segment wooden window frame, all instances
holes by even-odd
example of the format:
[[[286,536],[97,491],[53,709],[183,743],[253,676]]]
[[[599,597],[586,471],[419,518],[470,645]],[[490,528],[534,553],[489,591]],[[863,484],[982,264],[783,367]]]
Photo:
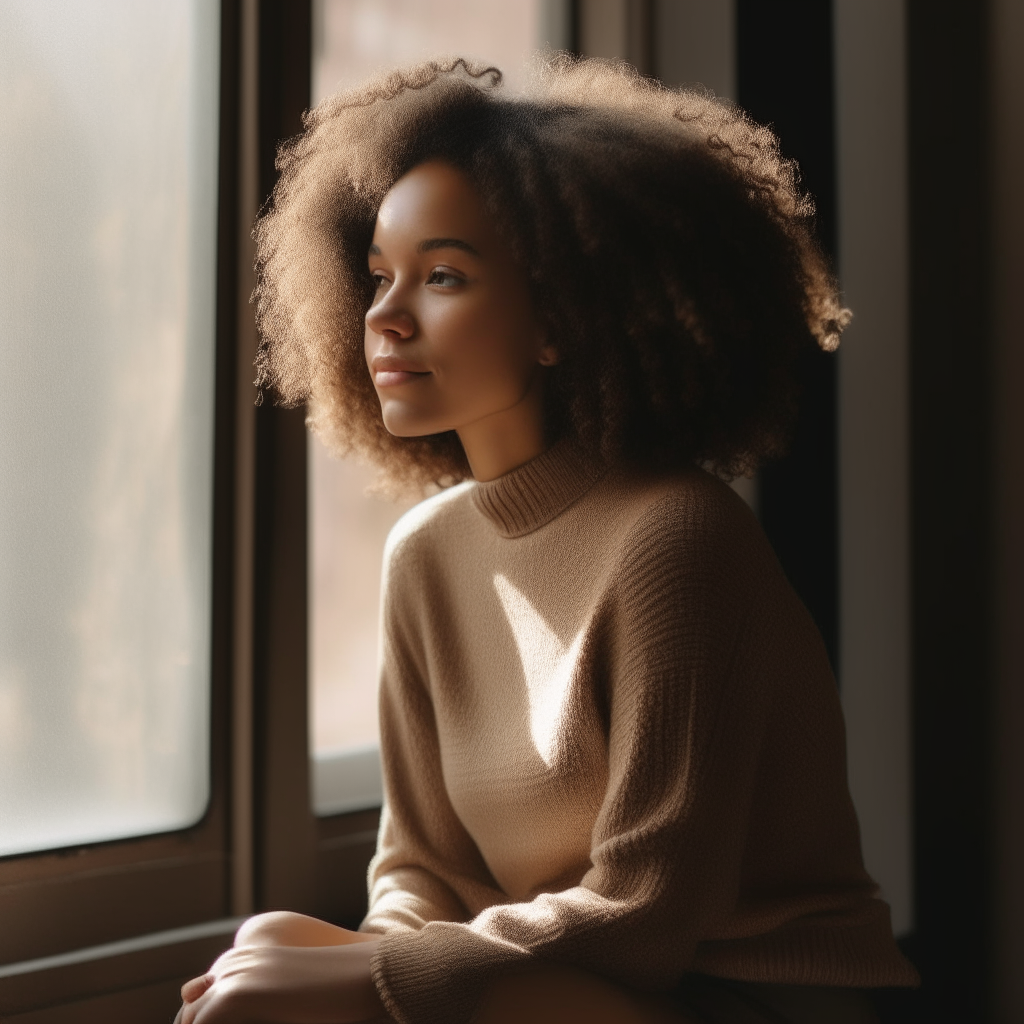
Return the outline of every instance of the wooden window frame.
[[[316,817],[311,803],[308,686],[308,514],[307,439],[303,409],[282,409],[267,402],[255,410],[255,526],[253,719],[257,747],[261,752],[254,771],[255,819],[254,905],[260,909],[290,909],[309,913],[349,926],[358,925],[366,908],[366,868],[375,848],[379,810],[374,809],[327,817]],[[260,0],[259,31],[258,195],[269,196],[276,178],[274,163],[278,143],[302,130],[301,115],[310,105],[312,22],[312,3]]]
[[[112,841],[7,857],[0,860],[0,918],[7,926],[0,933],[0,964],[48,957],[141,934],[173,929],[224,916],[227,911],[229,789],[227,724],[230,713],[231,558],[229,553],[233,524],[231,389],[234,376],[223,301],[227,274],[235,275],[225,262],[226,198],[234,190],[230,179],[234,145],[229,136],[234,121],[232,81],[236,65],[231,26],[226,21],[222,28],[220,83],[220,165],[218,171],[218,228],[214,454],[211,661],[211,797],[202,819],[193,827],[167,834]],[[6,985],[0,982],[0,1013],[4,1012]]]
[[[375,844],[378,810],[316,819],[310,805],[306,681],[306,446],[303,411],[255,406],[252,363],[257,340],[249,300],[253,286],[251,224],[274,184],[277,142],[297,133],[310,96],[311,4],[308,0],[222,0],[219,128],[213,597],[211,672],[211,798],[203,819],[191,828],[171,833],[3,858],[0,865],[0,1019],[28,1024],[122,1020],[166,1021],[182,981],[202,971],[227,946],[240,919],[257,910],[288,907],[351,925],[358,923],[366,906],[365,870]]]

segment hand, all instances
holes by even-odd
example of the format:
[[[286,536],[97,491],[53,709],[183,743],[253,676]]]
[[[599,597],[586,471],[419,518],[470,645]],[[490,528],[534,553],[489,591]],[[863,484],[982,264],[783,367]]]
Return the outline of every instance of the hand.
[[[174,1024],[351,1024],[383,1017],[385,1012],[370,976],[369,962],[379,939],[338,946],[320,947],[244,946],[226,951],[204,976],[188,982],[182,989],[183,1004]]]

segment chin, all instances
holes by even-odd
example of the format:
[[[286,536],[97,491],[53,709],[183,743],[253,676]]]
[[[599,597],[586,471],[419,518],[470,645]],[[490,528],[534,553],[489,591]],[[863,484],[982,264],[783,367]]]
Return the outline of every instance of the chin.
[[[436,425],[419,418],[404,416],[386,415],[382,416],[385,429],[394,436],[407,438],[427,436],[443,432],[450,428]]]

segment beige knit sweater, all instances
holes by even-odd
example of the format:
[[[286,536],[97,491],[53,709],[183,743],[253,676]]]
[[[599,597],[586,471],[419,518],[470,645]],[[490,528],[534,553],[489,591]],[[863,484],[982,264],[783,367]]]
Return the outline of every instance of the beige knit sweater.
[[[666,990],[689,970],[741,980],[836,986],[906,985],[918,980],[892,939],[888,910],[862,866],[857,822],[847,789],[843,724],[836,689],[819,635],[785,578],[754,516],[726,485],[698,470],[667,478],[603,467],[565,443],[496,481],[455,487],[411,510],[392,531],[386,558],[380,721],[386,793],[378,850],[370,871],[371,905],[363,930],[385,933],[371,968],[388,1012],[403,1024],[466,1021],[488,977],[542,960],[578,966],[640,989]]]

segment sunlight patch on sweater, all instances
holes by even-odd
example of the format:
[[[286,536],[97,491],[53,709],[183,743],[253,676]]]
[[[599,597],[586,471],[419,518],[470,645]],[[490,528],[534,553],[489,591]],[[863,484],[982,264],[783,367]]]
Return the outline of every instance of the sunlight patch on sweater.
[[[501,573],[494,575],[494,584],[516,643],[526,683],[530,710],[530,730],[534,746],[546,765],[551,766],[557,747],[556,739],[565,708],[571,678],[583,637],[582,629],[569,645],[564,644],[525,595]]]

